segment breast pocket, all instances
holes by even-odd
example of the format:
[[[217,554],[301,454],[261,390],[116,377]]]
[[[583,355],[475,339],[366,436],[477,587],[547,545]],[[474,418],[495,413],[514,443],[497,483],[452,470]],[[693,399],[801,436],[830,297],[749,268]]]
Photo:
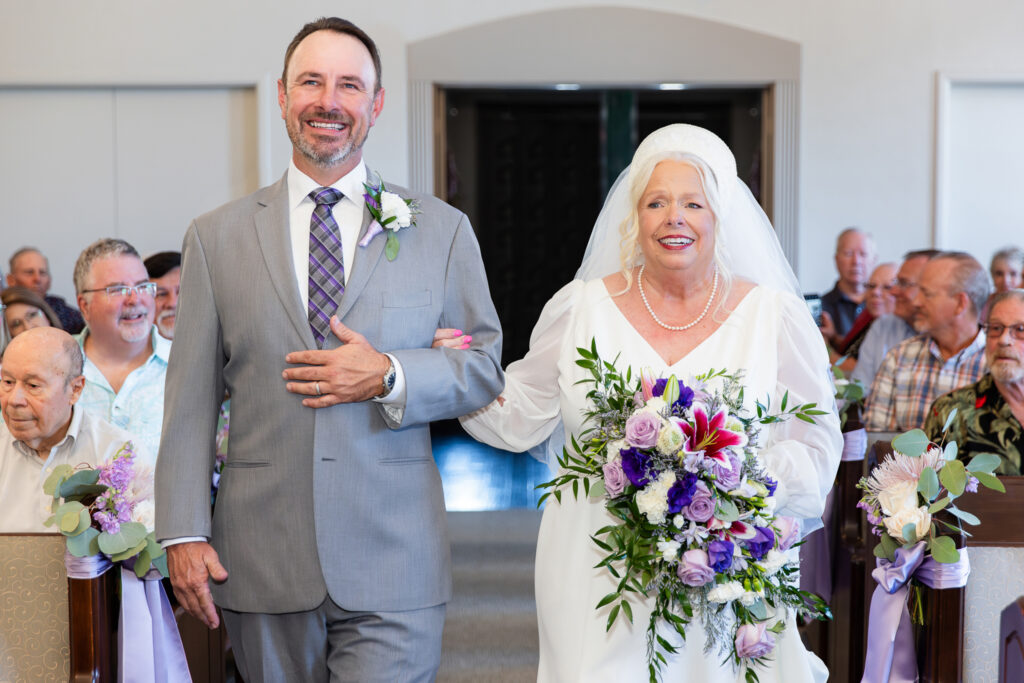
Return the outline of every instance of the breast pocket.
[[[382,292],[381,334],[389,348],[421,348],[430,346],[439,321],[439,312],[430,289]]]

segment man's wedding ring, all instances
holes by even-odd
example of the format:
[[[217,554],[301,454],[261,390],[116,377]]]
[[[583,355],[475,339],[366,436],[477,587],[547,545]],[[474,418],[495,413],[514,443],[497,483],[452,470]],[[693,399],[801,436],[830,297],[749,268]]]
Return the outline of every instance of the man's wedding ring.
[[[319,387],[319,383],[318,380],[315,384],[316,395],[318,396],[322,396],[322,394]]]

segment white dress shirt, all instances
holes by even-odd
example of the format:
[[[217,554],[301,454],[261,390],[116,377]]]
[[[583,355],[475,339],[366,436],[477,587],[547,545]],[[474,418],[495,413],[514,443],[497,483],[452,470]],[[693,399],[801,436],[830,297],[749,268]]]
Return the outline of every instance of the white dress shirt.
[[[65,437],[51,449],[45,460],[23,442],[16,439],[0,421],[0,501],[0,533],[58,533],[56,527],[46,527],[43,523],[50,515],[51,496],[44,494],[43,485],[53,468],[59,464],[96,466],[111,458],[133,435],[76,405]],[[152,468],[156,459],[146,451],[145,446],[136,442],[133,446],[136,454],[135,463],[141,466]]]

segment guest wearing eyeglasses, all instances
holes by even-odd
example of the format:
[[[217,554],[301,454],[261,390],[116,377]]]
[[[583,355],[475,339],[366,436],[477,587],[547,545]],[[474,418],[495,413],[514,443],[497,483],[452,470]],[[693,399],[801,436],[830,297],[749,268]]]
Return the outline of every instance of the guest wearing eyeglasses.
[[[159,334],[154,322],[156,284],[151,281],[141,258],[133,246],[121,239],[103,238],[86,248],[76,262],[74,277],[78,304],[87,326],[77,337],[85,355],[84,374],[86,382],[81,401],[85,408],[133,434],[150,452],[156,453],[159,447],[164,399],[164,383],[171,342]]]
[[[40,327],[54,327],[61,328],[60,321],[56,314],[43,298],[35,292],[24,287],[12,286],[0,293],[0,301],[3,305],[4,324],[12,338],[29,329]]]
[[[966,461],[978,453],[991,453],[999,455],[1002,461],[995,474],[1017,476],[1022,474],[1022,455],[1024,451],[1024,318],[1024,290],[1012,289],[996,294],[993,298],[986,323],[981,326],[985,336],[985,356],[989,371],[978,381],[941,396],[933,403],[924,428],[929,438],[937,443],[944,439],[957,441],[958,457]],[[956,412],[947,434],[943,435],[943,428],[954,408]]]
[[[915,308],[914,327],[921,333],[904,341],[889,351],[876,376],[865,405],[865,425],[869,431],[903,431],[922,427],[932,402],[942,394],[978,381],[985,372],[985,335],[979,331],[979,315],[993,287],[986,269],[973,257],[963,252],[942,252],[928,261],[921,274],[914,303]]]

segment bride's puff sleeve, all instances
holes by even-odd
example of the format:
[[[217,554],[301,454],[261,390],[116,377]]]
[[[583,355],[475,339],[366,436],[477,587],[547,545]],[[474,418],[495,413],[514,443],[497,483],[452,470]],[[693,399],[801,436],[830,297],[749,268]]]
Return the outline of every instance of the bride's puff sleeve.
[[[580,299],[584,283],[579,280],[574,280],[562,288],[546,303],[531,334],[529,351],[523,359],[511,363],[506,370],[506,383],[500,399],[481,409],[460,418],[461,425],[476,439],[494,447],[514,452],[524,452],[545,441],[560,423],[559,361],[569,339],[575,308]]]

